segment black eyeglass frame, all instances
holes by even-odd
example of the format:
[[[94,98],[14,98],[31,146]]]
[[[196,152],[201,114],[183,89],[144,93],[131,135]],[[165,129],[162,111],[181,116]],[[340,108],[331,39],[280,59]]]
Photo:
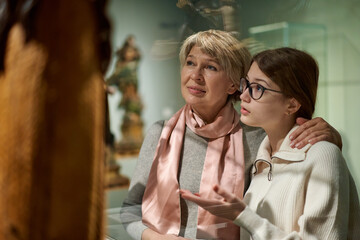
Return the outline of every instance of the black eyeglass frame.
[[[267,88],[258,83],[252,82],[254,83],[250,83],[246,78],[242,77],[240,80],[240,84],[239,91],[241,94],[246,91],[246,89],[249,89],[249,93],[250,97],[254,100],[259,100],[263,95],[266,90],[283,94],[283,92],[276,90]],[[252,85],[255,84],[259,87],[261,88],[261,93],[259,97],[258,98],[254,98],[253,96],[252,89],[250,86]],[[243,89],[242,90],[243,85],[242,82],[245,81],[246,85],[245,89]]]

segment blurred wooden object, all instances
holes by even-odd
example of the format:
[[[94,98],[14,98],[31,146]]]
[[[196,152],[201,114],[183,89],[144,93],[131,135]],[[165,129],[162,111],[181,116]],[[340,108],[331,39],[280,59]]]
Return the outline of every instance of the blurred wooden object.
[[[102,77],[109,60],[108,31],[107,22],[101,12],[104,8],[104,1],[92,0],[48,0],[28,1],[2,0],[0,22],[1,53],[0,96],[0,239],[13,240],[23,239],[27,240],[72,239],[98,240],[104,238],[104,151],[104,82]]]

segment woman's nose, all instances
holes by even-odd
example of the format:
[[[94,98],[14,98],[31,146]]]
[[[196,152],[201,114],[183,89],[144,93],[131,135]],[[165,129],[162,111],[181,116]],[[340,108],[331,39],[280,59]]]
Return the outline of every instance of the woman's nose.
[[[191,78],[194,80],[201,81],[203,80],[203,76],[202,69],[198,67],[194,68],[193,67],[191,74]]]

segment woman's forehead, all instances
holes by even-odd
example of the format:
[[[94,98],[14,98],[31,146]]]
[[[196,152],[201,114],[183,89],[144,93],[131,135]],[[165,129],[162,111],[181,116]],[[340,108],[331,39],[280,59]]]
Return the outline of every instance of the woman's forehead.
[[[211,59],[213,61],[214,61],[218,62],[218,58],[213,54],[206,49],[200,46],[194,45],[190,50],[188,54],[188,56],[191,55],[197,54],[201,54],[206,55],[206,58]]]

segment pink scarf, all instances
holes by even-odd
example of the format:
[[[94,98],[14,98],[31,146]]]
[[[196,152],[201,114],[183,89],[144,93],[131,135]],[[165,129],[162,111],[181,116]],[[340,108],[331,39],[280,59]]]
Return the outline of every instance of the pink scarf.
[[[244,160],[242,136],[242,130],[239,123],[239,116],[233,107],[232,103],[228,102],[220,111],[214,122],[205,125],[201,119],[193,113],[190,106],[186,105],[175,114],[167,123],[164,127],[159,140],[143,198],[142,209],[143,223],[152,229],[162,234],[169,234],[178,235],[180,230],[181,220],[179,185],[177,177],[181,150],[186,126],[199,135],[208,139],[208,145],[202,175],[199,192],[202,197],[209,198],[215,198],[215,194],[212,190],[213,184],[218,184],[243,199],[244,177]],[[239,239],[239,228],[230,221],[214,216],[203,209],[199,207],[198,212],[198,225],[197,238],[206,238]]]

